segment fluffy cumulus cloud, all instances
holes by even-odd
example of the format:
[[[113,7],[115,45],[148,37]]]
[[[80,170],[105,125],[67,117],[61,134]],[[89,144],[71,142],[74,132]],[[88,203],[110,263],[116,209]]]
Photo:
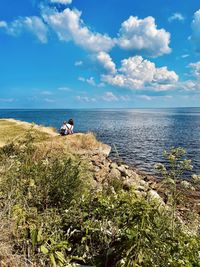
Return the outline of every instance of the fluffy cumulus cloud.
[[[193,76],[198,80],[200,80],[200,61],[197,62],[193,63],[190,63],[189,66],[190,70],[191,68],[191,72],[192,76]]]
[[[187,80],[183,81],[177,83],[177,88],[178,88],[184,91],[196,91],[196,92],[200,90],[200,61],[192,63],[190,63],[187,67],[190,69],[189,76],[191,76],[191,78]]]
[[[150,89],[158,91],[162,91],[172,89],[178,80],[178,75],[173,71],[168,71],[167,67],[157,68],[153,62],[144,59],[140,56],[135,56],[121,61],[121,67],[117,71],[115,75],[107,74],[102,75],[102,81],[114,86],[126,88],[136,90],[146,89]]]
[[[154,57],[170,53],[171,50],[169,46],[170,40],[170,34],[163,29],[157,29],[157,25],[155,23],[155,19],[150,16],[143,19],[139,19],[138,17],[130,16],[128,20],[124,21],[121,26],[119,33],[118,44],[122,49],[130,50],[134,52],[139,52],[139,53]]]
[[[44,5],[40,5],[41,13],[41,17],[36,16],[28,17],[21,17],[10,23],[4,21],[0,21],[0,28],[6,28],[7,32],[15,36],[19,35],[23,31],[28,31],[35,35],[43,43],[47,43],[47,34],[49,30],[57,34],[60,41],[72,41],[77,45],[97,55],[97,58],[101,65],[110,72],[115,73],[115,66],[107,52],[116,46],[120,47],[122,49],[129,50],[133,53],[155,57],[165,54],[170,53],[171,50],[169,46],[170,40],[170,35],[165,29],[158,29],[154,18],[150,16],[140,20],[138,17],[131,16],[125,21],[122,24],[118,34],[114,39],[107,34],[96,32],[89,27],[88,27],[81,18],[82,12],[76,9],[66,8],[62,11],[54,6],[54,7],[42,4]],[[49,3],[56,3],[67,4],[71,3],[71,0],[49,0]]]
[[[50,0],[51,3],[55,3],[67,5],[67,4],[71,4],[72,2],[72,0]]]
[[[191,25],[192,30],[192,34],[190,38],[197,52],[200,52],[200,10],[199,10],[194,13],[194,17]]]
[[[169,53],[171,50],[169,46],[170,40],[170,34],[163,29],[157,29],[157,26],[153,17],[148,17],[141,19],[132,16],[127,20],[123,22],[119,31],[117,38],[112,38],[108,35],[92,31],[83,21],[81,18],[81,10],[67,8],[60,12],[55,9],[45,8],[47,9],[43,9],[43,17],[45,21],[56,33],[61,41],[71,41],[89,51],[99,53],[98,58],[100,62],[107,68],[111,68],[114,72],[114,65],[111,66],[109,57],[110,56],[102,52],[108,52],[116,45],[123,49],[154,57]]]
[[[168,19],[169,22],[176,21],[184,21],[185,19],[185,17],[180,13],[175,13],[171,15]]]
[[[48,28],[41,18],[36,16],[31,16],[33,17],[22,17],[15,20],[9,24],[6,24],[6,32],[11,35],[16,36],[20,35],[22,32],[27,31],[31,33],[36,36],[41,43],[45,43],[49,40],[47,38],[48,32]]]
[[[43,13],[43,17],[47,24],[56,32],[58,36],[61,41],[68,41],[72,40],[76,44],[88,50],[93,52],[108,51],[114,46],[114,40],[107,35],[93,32],[84,24],[81,18],[81,12],[77,10],[72,10],[67,8],[61,12],[59,12],[55,9],[48,13]]]
[[[116,66],[114,62],[113,63],[112,59],[108,53],[102,51],[98,53],[97,58],[98,61],[103,68],[107,71],[112,74],[116,73]]]

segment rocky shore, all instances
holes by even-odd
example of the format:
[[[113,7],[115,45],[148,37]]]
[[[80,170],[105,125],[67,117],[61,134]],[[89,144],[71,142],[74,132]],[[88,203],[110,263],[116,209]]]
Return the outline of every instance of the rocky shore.
[[[180,246],[178,254],[181,262],[183,258],[182,252],[184,248],[185,261],[190,262],[192,256],[197,263],[199,259],[199,250],[197,245],[199,238],[200,190],[189,188],[183,190],[181,179],[171,179],[171,190],[170,183],[163,184],[162,180],[139,171],[119,160],[114,162],[110,157],[111,147],[98,141],[93,133],[81,133],[65,136],[60,136],[55,129],[19,121],[6,120],[0,120],[1,174],[1,184],[2,208],[0,214],[1,218],[0,259],[0,266],[24,266],[28,262],[33,266],[83,266],[127,266],[124,262],[124,254],[128,261],[131,257],[137,260],[140,252],[134,250],[142,244],[140,251],[145,251],[149,246],[148,255],[142,259],[149,264],[149,257],[157,263],[157,253],[159,257],[158,263],[163,262],[162,266],[172,266],[167,263],[172,257],[171,252],[176,244]],[[165,248],[167,243],[166,259],[163,259],[163,253],[160,253],[160,247]],[[113,259],[122,265],[113,265]],[[179,201],[177,194],[184,197]],[[189,253],[187,244],[191,245]],[[154,250],[157,244],[159,249]],[[122,251],[121,257],[117,255]],[[166,179],[170,178],[169,172]],[[135,236],[141,236],[140,240]],[[130,244],[130,233],[132,240]],[[156,264],[150,266],[161,266]],[[190,184],[185,181],[186,185]]]
[[[138,196],[142,195],[158,199],[161,203],[165,203],[165,191],[160,185],[161,180],[160,180],[153,176],[145,174],[121,161],[113,161],[108,157],[111,151],[111,147],[98,141],[93,133],[82,134],[84,133],[78,133],[63,137],[58,134],[54,128],[50,127],[46,127],[12,119],[0,119],[0,147],[9,142],[16,141],[22,137],[26,132],[31,130],[36,137],[36,141],[40,147],[45,149],[50,146],[50,147],[66,151],[73,154],[78,154],[82,159],[87,161],[93,177],[92,186],[96,189],[101,190],[103,186],[107,186],[111,181],[114,183],[120,183],[126,191],[134,186],[135,192]],[[200,213],[200,191],[195,191],[187,190],[188,202],[195,202],[197,212]],[[110,189],[114,191],[114,187]]]
[[[138,197],[142,196],[150,198],[152,200],[156,200],[160,202],[160,204],[165,205],[166,200],[165,187],[161,184],[163,180],[156,177],[142,172],[128,165],[122,161],[114,161],[109,158],[109,155],[111,151],[111,147],[104,144],[102,149],[95,151],[89,153],[85,151],[85,154],[82,154],[83,159],[89,160],[90,169],[93,174],[93,185],[95,189],[101,190],[103,186],[113,184],[109,182],[120,183],[123,187],[124,190],[129,190],[134,187],[135,193]],[[180,214],[186,211],[190,211],[192,205],[194,207],[194,211],[200,215],[200,188],[196,188],[198,189],[194,191],[190,189],[184,190],[184,195],[186,196],[187,202],[184,206],[180,204],[178,207]],[[179,188],[180,180],[177,185],[177,188]],[[114,187],[110,189],[114,192]]]
[[[159,185],[159,183],[156,178],[148,175],[142,175],[139,171],[132,168],[123,162],[113,162],[109,157],[109,153],[95,153],[91,155],[83,155],[83,158],[87,158],[90,163],[90,169],[93,174],[93,184],[94,188],[101,189],[102,186],[107,186],[107,184],[113,181],[115,183],[119,182],[123,187],[123,189],[128,190],[134,186],[135,192],[138,196],[141,195],[145,196],[147,195],[157,199],[161,202],[163,202],[162,198],[157,192]],[[114,191],[114,187],[110,189]],[[109,151],[107,148],[107,152]]]

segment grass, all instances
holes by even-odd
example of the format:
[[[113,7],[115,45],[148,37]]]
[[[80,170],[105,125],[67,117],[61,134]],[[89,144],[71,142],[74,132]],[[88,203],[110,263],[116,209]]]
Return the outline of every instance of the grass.
[[[49,127],[45,127],[25,122],[15,120],[11,119],[0,119],[0,148],[9,143],[17,141],[24,138],[24,137],[30,129],[32,134],[35,138],[35,141],[43,151],[51,149],[55,149],[67,151],[68,153],[77,154],[89,154],[95,152],[97,152],[109,154],[110,147],[98,141],[93,133],[89,133],[85,134],[81,133],[70,135],[64,137],[59,135],[53,128]]]
[[[9,119],[1,120],[0,121],[0,147],[1,147],[10,142],[14,142],[24,137],[24,136],[27,132],[27,130],[31,130],[33,134],[37,137],[37,142],[43,141],[47,140],[53,136],[55,136],[55,131],[54,133],[53,129],[35,125],[33,124],[17,121]]]
[[[110,189],[113,185],[108,180],[108,185],[99,190],[92,187],[93,174],[87,161],[82,156],[78,155],[81,151],[85,153],[103,149],[104,145],[98,142],[93,134],[78,134],[61,137],[53,129],[11,120],[0,120],[0,126],[2,133],[0,140],[21,140],[0,148],[0,263],[0,267],[20,267],[31,266],[62,267],[77,263],[87,266],[140,267],[196,267],[200,266],[199,252],[200,248],[199,223],[195,232],[191,232],[191,225],[194,217],[183,223],[176,215],[178,211],[175,204],[176,214],[172,205],[161,206],[159,201],[151,199],[149,194],[138,196],[135,191],[134,187],[126,190],[119,186],[114,192]],[[183,154],[182,150],[172,150],[173,155],[167,154],[170,160],[176,156],[180,158]],[[160,169],[168,172],[166,179],[170,178],[176,168],[168,169],[159,164]],[[179,161],[177,163],[184,162],[180,169],[188,167],[187,161]],[[171,190],[168,195],[170,200]]]

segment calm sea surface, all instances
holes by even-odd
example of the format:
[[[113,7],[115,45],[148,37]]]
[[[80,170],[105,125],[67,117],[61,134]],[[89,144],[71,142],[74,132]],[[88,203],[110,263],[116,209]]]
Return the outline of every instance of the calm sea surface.
[[[116,153],[115,146],[121,158],[126,162],[140,169],[149,173],[153,172],[154,163],[163,161],[162,154],[164,149],[168,149],[172,146],[179,146],[183,147],[187,150],[188,156],[192,160],[194,168],[194,172],[200,173],[200,108],[175,108],[173,109],[130,109],[78,110],[0,110],[0,118],[12,118],[44,125],[59,128],[63,120],[73,118],[75,122],[75,132],[86,132],[91,131],[96,133],[97,138],[106,143],[111,145],[113,149],[111,157],[115,157]]]

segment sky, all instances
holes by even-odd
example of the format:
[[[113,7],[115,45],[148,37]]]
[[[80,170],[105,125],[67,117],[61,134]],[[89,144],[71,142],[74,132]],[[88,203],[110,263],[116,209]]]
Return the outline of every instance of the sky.
[[[193,0],[97,0],[0,0],[0,108],[148,108],[171,107],[200,107],[200,1]]]

